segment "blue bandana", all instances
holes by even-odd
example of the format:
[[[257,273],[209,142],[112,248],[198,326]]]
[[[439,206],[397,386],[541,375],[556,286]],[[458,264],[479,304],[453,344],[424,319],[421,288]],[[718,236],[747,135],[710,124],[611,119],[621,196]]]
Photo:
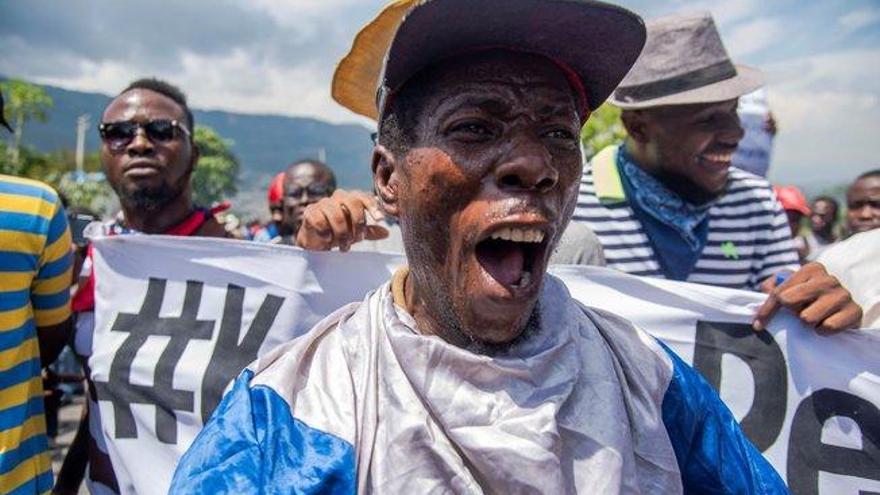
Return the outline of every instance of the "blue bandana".
[[[626,195],[630,205],[646,232],[667,278],[679,280],[686,280],[700,256],[707,242],[708,236],[708,218],[712,202],[698,206],[692,205],[670,190],[657,179],[632,162],[624,147],[621,147],[617,163]]]

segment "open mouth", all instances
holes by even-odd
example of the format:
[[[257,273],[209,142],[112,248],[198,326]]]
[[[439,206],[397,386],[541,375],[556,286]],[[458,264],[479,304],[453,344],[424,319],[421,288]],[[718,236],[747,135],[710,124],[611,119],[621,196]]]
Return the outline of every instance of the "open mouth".
[[[547,234],[540,229],[523,227],[505,227],[494,231],[486,238],[478,243],[475,250],[477,260],[485,271],[496,281],[510,292],[519,292],[529,288],[537,281],[537,270],[541,268],[548,243]]]

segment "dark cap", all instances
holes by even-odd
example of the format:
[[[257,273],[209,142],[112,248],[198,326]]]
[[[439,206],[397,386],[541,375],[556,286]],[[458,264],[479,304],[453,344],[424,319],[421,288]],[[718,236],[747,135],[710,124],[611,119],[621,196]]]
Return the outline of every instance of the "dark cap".
[[[338,65],[333,82],[333,96],[340,104],[359,114],[378,119],[389,96],[398,90],[415,74],[435,62],[480,48],[504,48],[544,56],[570,71],[583,90],[587,107],[593,111],[604,102],[635,62],[645,42],[645,28],[640,16],[620,7],[601,2],[586,0],[399,0],[389,5],[357,35],[350,51]]]

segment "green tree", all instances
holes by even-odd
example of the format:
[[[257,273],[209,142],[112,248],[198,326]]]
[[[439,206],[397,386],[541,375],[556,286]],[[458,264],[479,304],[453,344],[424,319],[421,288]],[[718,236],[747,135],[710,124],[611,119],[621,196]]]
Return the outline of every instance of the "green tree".
[[[581,139],[584,145],[585,158],[590,159],[605,147],[622,142],[626,135],[625,129],[620,118],[621,110],[618,108],[608,104],[604,104],[593,113],[587,123],[582,129],[581,134]]]
[[[195,130],[194,139],[201,153],[199,161],[192,178],[193,199],[196,204],[209,205],[227,198],[237,192],[237,179],[240,166],[238,158],[234,154],[231,149],[233,142],[222,137],[209,127],[203,126],[197,126]]]
[[[114,194],[106,181],[87,181],[81,182],[74,179],[71,173],[75,168],[75,159],[73,150],[60,150],[50,153],[42,153],[29,146],[23,145],[20,149],[19,163],[15,164],[11,162],[6,143],[0,141],[0,174],[14,175],[34,179],[48,184],[67,197],[70,206],[85,207],[102,214],[109,214],[114,207]],[[100,171],[100,159],[97,151],[85,155],[85,171],[90,172]]]
[[[47,111],[53,106],[53,101],[44,88],[19,80],[12,79],[0,82],[0,91],[4,93],[5,109],[6,115],[12,126],[14,132],[8,152],[13,165],[19,164],[22,137],[25,123],[30,120],[45,121],[49,118]]]
[[[102,215],[107,215],[112,213],[115,208],[118,208],[116,197],[106,180],[102,181],[76,181],[69,172],[60,176],[57,180],[52,183],[56,190],[65,195],[68,200],[70,206],[75,206],[84,207]]]

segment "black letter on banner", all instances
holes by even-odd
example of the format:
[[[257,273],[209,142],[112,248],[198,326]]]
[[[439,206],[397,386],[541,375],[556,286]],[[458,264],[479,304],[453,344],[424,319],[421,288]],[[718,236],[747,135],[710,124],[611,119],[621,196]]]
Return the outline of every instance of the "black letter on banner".
[[[219,335],[203,380],[201,411],[203,422],[207,422],[220,400],[227,385],[249,364],[256,359],[258,351],[271,327],[285,299],[271,294],[265,298],[240,345],[238,341],[242,324],[243,302],[245,289],[234,285],[229,285]]]
[[[732,354],[743,360],[751,370],[755,385],[754,397],[752,406],[741,422],[743,431],[759,450],[763,452],[773,444],[781,431],[786,413],[787,389],[787,367],[785,359],[778,345],[769,332],[755,332],[750,325],[731,323],[698,321],[697,326],[693,365],[716,390],[720,391],[721,381],[721,363],[723,354]]]
[[[158,439],[165,443],[176,443],[176,417],[173,411],[178,410],[190,412],[194,410],[194,392],[174,389],[172,385],[175,368],[188,342],[195,339],[210,340],[213,330],[214,320],[198,320],[197,316],[203,284],[188,280],[181,317],[158,317],[166,287],[166,280],[150,278],[144,302],[138,314],[119,313],[110,331],[130,333],[114,355],[107,382],[94,382],[98,401],[112,401],[114,412],[116,438],[137,438],[136,423],[130,407],[131,404],[151,404],[156,406],[156,431]],[[150,336],[168,336],[170,340],[158,360],[154,371],[153,386],[135,385],[131,383],[131,365],[138,351],[146,342]]]
[[[820,471],[880,481],[880,411],[876,406],[864,399],[842,391],[830,389],[820,389],[802,401],[796,411],[791,425],[787,463],[787,479],[791,492],[801,495],[819,494],[818,480]],[[836,416],[851,418],[858,426],[862,437],[862,449],[858,450],[824,444],[820,441],[825,421]]]

